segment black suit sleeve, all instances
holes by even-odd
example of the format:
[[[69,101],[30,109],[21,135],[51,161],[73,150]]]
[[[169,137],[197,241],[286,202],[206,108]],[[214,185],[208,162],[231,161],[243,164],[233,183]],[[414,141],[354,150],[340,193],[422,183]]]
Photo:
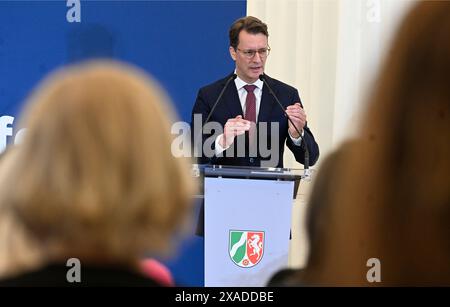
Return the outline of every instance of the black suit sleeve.
[[[213,134],[205,134],[200,131],[205,122],[211,110],[211,106],[208,102],[208,99],[202,89],[200,89],[197,96],[195,103],[192,110],[191,119],[191,132],[192,148],[197,151],[200,155],[197,162],[200,164],[214,164],[216,159],[215,155],[205,155],[203,150],[203,146],[207,140]],[[212,150],[214,153],[215,142],[211,139],[207,141],[211,144]],[[201,122],[198,118],[196,121],[195,116],[201,116]]]

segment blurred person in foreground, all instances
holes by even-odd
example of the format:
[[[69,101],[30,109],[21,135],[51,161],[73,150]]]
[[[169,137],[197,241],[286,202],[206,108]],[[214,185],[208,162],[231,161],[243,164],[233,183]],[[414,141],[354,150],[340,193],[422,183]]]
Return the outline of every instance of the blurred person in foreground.
[[[318,281],[313,280],[316,270],[320,270],[323,262],[323,257],[324,253],[322,243],[332,238],[333,234],[328,230],[333,220],[329,209],[333,202],[332,195],[335,185],[340,179],[340,174],[345,170],[343,163],[346,156],[355,145],[355,142],[347,142],[325,157],[319,168],[315,178],[305,217],[305,223],[307,236],[309,243],[309,251],[306,263],[306,267],[302,269],[290,268],[283,269],[275,273],[268,282],[268,286],[273,286],[278,287],[294,285],[299,286],[311,286]]]
[[[93,61],[63,69],[50,77],[38,87],[29,100],[22,123],[28,131],[20,147],[16,148],[7,169],[0,177],[0,217],[9,217],[17,227],[23,228],[26,237],[34,246],[24,246],[25,252],[32,250],[39,255],[33,265],[16,265],[13,270],[4,272],[0,285],[13,286],[31,285],[132,286],[159,286],[163,284],[143,274],[140,261],[144,255],[166,255],[171,252],[174,235],[181,232],[187,224],[191,206],[189,199],[193,192],[194,186],[189,175],[189,161],[173,157],[171,150],[171,109],[168,98],[156,83],[139,70],[117,62]],[[69,282],[70,269],[75,265],[66,266],[71,257],[79,260],[81,267],[80,282]],[[9,246],[15,247],[14,231],[10,231]],[[11,248],[19,254],[21,248]]]
[[[16,220],[11,213],[4,210],[0,202],[0,279],[13,273],[20,269],[23,270],[30,269],[40,265],[40,255],[37,246],[35,242],[26,237],[24,229],[22,225],[17,224]],[[0,153],[0,182],[8,179],[3,177],[11,166],[12,157],[16,149],[11,146],[4,151]]]
[[[322,199],[328,204],[320,204],[320,208],[311,218],[320,219],[314,223],[322,228],[321,235],[311,239],[321,241],[312,243],[314,261],[310,259],[305,269],[296,273],[291,271],[272,281],[277,285],[426,286],[450,286],[450,51],[450,2],[440,1],[422,1],[414,7],[403,22],[387,57],[363,118],[361,130],[356,145],[346,149],[335,172],[333,189],[313,191],[331,193]]]

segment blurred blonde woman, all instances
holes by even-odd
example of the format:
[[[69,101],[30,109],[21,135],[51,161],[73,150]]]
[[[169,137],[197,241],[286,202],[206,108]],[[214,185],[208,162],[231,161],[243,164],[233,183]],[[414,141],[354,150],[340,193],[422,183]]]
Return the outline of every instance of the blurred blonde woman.
[[[33,270],[26,266],[17,269],[3,280],[3,285],[68,285],[66,261],[71,258],[79,258],[81,265],[81,285],[160,285],[139,273],[138,260],[145,254],[170,254],[173,236],[182,231],[191,208],[189,199],[194,187],[189,174],[189,161],[172,157],[170,127],[173,119],[169,100],[156,83],[139,70],[118,62],[90,62],[67,68],[55,73],[39,86],[28,101],[22,124],[28,129],[22,143],[15,153],[7,172],[1,176],[0,189],[1,215],[9,214],[36,244],[40,257]]]
[[[35,242],[28,237],[24,228],[23,225],[19,224],[11,212],[5,211],[0,203],[0,278],[25,270],[34,268],[40,264],[40,258],[39,249]],[[8,179],[2,177],[8,173],[9,173],[8,168],[11,167],[14,153],[16,152],[15,148],[11,147],[1,153],[0,154],[0,182],[3,182]]]

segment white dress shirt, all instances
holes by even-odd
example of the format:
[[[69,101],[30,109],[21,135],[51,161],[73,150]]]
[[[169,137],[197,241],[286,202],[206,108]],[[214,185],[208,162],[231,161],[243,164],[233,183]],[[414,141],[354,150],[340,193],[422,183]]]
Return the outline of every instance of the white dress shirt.
[[[243,112],[245,115],[246,105],[247,91],[244,86],[249,84],[238,77],[234,81],[238,92],[238,96],[240,101]],[[254,90],[256,101],[256,117],[258,121],[259,112],[261,101],[262,91],[264,84],[262,80],[258,79],[258,80],[251,84],[257,86]],[[216,155],[218,155],[228,148],[222,148],[219,142],[223,136],[221,133],[215,140],[215,151]],[[301,142],[304,133],[302,130],[302,135],[296,139],[291,136],[289,132],[288,132],[291,139],[295,145],[300,146]]]

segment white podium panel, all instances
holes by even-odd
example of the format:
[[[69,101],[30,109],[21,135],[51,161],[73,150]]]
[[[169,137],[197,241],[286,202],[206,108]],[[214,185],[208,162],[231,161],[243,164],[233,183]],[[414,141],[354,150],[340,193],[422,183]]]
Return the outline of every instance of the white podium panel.
[[[251,179],[211,178],[205,178],[204,192],[205,206],[205,286],[265,286],[269,278],[277,271],[287,266],[288,258],[294,185],[294,181],[286,181]]]

